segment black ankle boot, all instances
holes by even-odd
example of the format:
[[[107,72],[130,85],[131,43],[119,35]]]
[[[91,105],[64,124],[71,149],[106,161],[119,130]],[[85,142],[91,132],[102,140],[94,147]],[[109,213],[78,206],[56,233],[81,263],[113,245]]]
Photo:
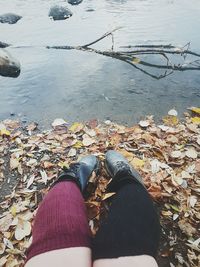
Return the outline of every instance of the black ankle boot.
[[[106,154],[105,162],[105,166],[108,173],[112,178],[112,179],[107,188],[108,191],[116,191],[124,184],[136,182],[141,184],[144,186],[140,175],[136,170],[131,167],[125,157],[118,152],[117,151],[109,150]]]
[[[55,184],[62,181],[74,181],[79,187],[83,193],[87,185],[88,181],[94,171],[97,174],[99,170],[100,166],[99,160],[93,155],[89,155],[84,157],[78,162],[70,165],[69,169],[64,169],[62,173],[59,175],[58,179],[55,183]]]

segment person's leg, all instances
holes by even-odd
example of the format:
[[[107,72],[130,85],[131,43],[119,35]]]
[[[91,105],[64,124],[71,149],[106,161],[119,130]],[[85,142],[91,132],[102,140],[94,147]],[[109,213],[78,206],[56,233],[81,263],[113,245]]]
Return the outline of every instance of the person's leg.
[[[60,267],[65,266],[70,263],[76,266],[87,267],[91,266],[90,234],[87,217],[86,209],[81,191],[83,192],[87,184],[89,178],[93,171],[97,171],[98,160],[93,156],[83,158],[79,163],[73,165],[61,175],[59,177],[56,183],[44,199],[38,209],[35,220],[32,233],[33,237],[32,243],[27,252],[27,256],[26,267],[55,266]],[[80,262],[80,256],[82,259]]]
[[[139,178],[138,174],[128,166],[128,162],[116,152],[108,153],[106,160],[110,164],[107,164],[108,170],[113,179],[110,186],[111,191],[116,191],[116,195],[114,197],[108,214],[106,218],[102,223],[93,241],[92,249],[94,264],[93,266],[98,267],[98,266],[105,267],[109,265],[118,266],[121,264],[124,266],[156,266],[156,261],[153,259],[156,258],[158,249],[160,232],[160,225],[156,210],[150,196]],[[116,158],[112,159],[114,155]]]

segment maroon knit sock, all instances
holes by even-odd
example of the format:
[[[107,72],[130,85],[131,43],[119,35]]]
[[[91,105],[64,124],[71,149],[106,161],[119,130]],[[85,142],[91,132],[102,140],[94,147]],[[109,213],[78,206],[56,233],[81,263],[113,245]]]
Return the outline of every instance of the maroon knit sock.
[[[63,248],[78,247],[90,247],[90,233],[87,218],[86,210],[83,198],[79,188],[74,182],[68,181],[64,181],[55,185],[49,192],[42,202],[37,212],[32,232],[33,236],[33,240],[31,245],[27,252],[27,260],[39,254],[49,251]]]

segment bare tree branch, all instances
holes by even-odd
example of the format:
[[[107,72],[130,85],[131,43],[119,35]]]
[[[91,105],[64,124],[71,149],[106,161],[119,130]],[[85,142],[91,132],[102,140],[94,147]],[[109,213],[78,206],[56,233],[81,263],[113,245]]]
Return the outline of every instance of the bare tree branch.
[[[186,62],[185,60],[188,55],[199,58],[200,54],[197,53],[190,50],[190,43],[188,43],[182,47],[177,47],[170,44],[152,45],[136,45],[122,46],[119,48],[124,48],[128,50],[122,51],[114,51],[114,37],[113,33],[119,29],[120,27],[106,33],[99,38],[94,41],[84,45],[80,46],[67,46],[69,45],[61,46],[47,46],[46,48],[50,49],[79,50],[98,54],[116,59],[125,62],[135,68],[139,70],[145,74],[155,79],[161,79],[172,74],[175,71],[200,70],[200,59],[196,59]],[[112,36],[112,45],[111,50],[105,51],[98,50],[94,48],[91,48],[91,46],[97,43],[110,35]],[[166,62],[163,64],[158,64],[152,63],[138,57],[145,55],[156,55],[160,56],[165,59]],[[170,60],[169,55],[175,55],[180,56],[180,58],[184,59],[184,63],[177,63],[175,64]],[[155,75],[145,68],[156,69],[163,70],[163,73],[159,75]],[[5,47],[10,45],[0,42],[0,47]]]

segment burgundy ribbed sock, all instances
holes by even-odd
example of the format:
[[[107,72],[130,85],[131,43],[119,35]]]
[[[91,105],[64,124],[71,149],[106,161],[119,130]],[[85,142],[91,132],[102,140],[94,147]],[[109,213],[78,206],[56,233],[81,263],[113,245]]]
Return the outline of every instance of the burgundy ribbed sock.
[[[49,192],[42,202],[38,209],[35,220],[32,233],[33,235],[33,240],[31,245],[27,252],[27,261],[34,256],[41,254],[48,251],[64,248],[77,247],[90,247],[90,233],[87,218],[86,210],[83,198],[79,188],[74,182],[68,181],[64,181],[55,185]]]

